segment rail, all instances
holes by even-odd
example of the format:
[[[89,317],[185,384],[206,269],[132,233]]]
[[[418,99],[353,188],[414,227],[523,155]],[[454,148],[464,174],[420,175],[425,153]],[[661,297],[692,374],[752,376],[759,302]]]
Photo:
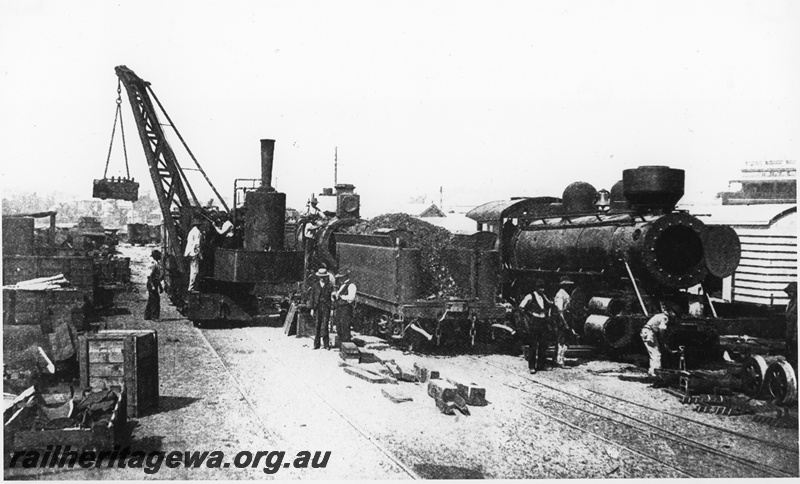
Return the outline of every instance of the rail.
[[[579,418],[572,418],[573,422],[567,422],[540,408],[547,405],[544,401],[555,402],[560,412],[567,408],[569,412],[578,412],[595,418],[595,426],[602,425],[603,420],[614,426],[628,429],[627,445],[643,435],[647,436],[648,441],[655,437],[710,455],[716,458],[721,457],[725,458],[711,461],[707,468],[711,469],[713,465],[730,467],[733,462],[740,468],[745,467],[773,477],[792,477],[797,475],[776,467],[765,464],[721,450],[639,418],[634,417],[630,411],[625,412],[613,409],[601,403],[521,374],[499,365],[473,357],[473,359],[490,367],[498,369],[522,379],[531,384],[537,385],[579,401],[582,404],[575,404],[542,392],[536,392],[521,386],[503,383],[508,387],[537,399],[541,399],[539,407],[525,406],[556,420],[560,421],[591,435],[597,436],[595,432],[574,423]],[[674,469],[686,475],[694,477],[694,471],[681,467],[651,454],[630,448],[631,446],[613,442],[613,443]],[[766,443],[763,439],[714,426],[704,426],[743,439]],[[587,409],[587,404],[596,407],[601,411],[624,417],[628,422]],[[771,446],[797,456],[797,450],[771,442]],[[617,401],[627,404],[636,405],[636,403],[619,397],[612,397]],[[686,422],[700,423],[692,419],[669,414]],[[696,452],[691,455],[695,461],[702,459]],[[658,410],[642,405],[638,405],[652,411]],[[720,477],[719,475],[711,474],[702,477]],[[740,477],[739,473],[732,473],[731,476]],[[591,392],[600,395],[609,396],[598,392]],[[678,457],[670,456],[674,461]]]

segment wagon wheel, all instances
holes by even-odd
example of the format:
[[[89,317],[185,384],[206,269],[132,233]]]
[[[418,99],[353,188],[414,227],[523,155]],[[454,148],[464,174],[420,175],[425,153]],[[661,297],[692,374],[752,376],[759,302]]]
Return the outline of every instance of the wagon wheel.
[[[764,388],[764,382],[767,369],[767,364],[764,358],[759,355],[755,355],[748,358],[745,362],[742,369],[742,384],[746,395],[753,398],[757,398],[762,392]]]
[[[798,389],[796,376],[791,366],[785,360],[781,360],[773,363],[768,367],[765,379],[766,385],[771,396],[775,399],[775,403],[782,405],[788,405],[796,401]]]

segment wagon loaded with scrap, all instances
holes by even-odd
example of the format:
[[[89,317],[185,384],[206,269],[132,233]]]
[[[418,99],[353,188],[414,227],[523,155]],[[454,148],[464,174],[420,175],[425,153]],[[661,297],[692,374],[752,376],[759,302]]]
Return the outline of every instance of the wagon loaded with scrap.
[[[395,340],[402,340],[413,345],[423,341],[440,345],[446,342],[475,344],[478,339],[488,336],[488,330],[492,324],[504,321],[508,312],[508,306],[498,301],[497,292],[499,277],[499,253],[494,249],[493,236],[487,242],[485,237],[466,238],[462,242],[448,241],[436,251],[429,245],[419,244],[420,235],[403,229],[376,229],[371,234],[355,233],[340,233],[336,235],[336,242],[339,270],[349,271],[358,286],[357,304],[361,330]],[[396,219],[412,218],[404,215],[392,215]],[[350,231],[358,231],[359,226],[353,226]]]

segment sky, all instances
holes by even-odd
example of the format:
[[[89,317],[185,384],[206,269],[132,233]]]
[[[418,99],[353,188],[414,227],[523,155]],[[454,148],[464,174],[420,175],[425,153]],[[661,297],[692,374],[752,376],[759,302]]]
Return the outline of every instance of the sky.
[[[302,209],[310,195],[334,184],[334,150],[338,150],[338,182],[355,184],[365,217],[385,212],[423,194],[438,205],[440,187],[445,208],[477,205],[514,196],[560,196],[566,184],[581,180],[609,190],[624,169],[645,165],[665,165],[686,170],[686,201],[712,201],[748,160],[800,160],[800,2],[795,0],[723,1],[640,0],[508,1],[64,1],[0,0],[0,189],[4,191],[58,191],[80,198],[91,198],[92,179],[103,176],[114,117],[117,82],[114,66],[126,65],[147,81],[215,186],[229,199],[235,178],[260,178],[260,138],[276,139],[273,184],[287,195],[287,206]],[[131,175],[143,185],[139,192],[153,191],[128,101],[123,89],[123,115]],[[114,142],[108,176],[126,174],[119,135]],[[206,200],[211,192],[192,175],[192,186]],[[171,138],[183,167],[194,164]]]

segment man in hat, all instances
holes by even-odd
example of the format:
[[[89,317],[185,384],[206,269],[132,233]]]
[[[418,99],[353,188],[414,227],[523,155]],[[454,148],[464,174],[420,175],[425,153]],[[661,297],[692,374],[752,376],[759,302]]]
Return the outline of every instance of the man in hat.
[[[160,260],[162,255],[160,251],[156,249],[151,252],[151,256],[154,261],[149,269],[146,284],[148,298],[144,313],[144,320],[160,320],[160,293],[163,292],[162,279],[163,279],[160,264]]]
[[[316,330],[314,342],[314,349],[320,349],[320,341],[325,349],[329,349],[329,325],[332,302],[332,294],[333,288],[329,280],[329,272],[324,268],[320,268],[315,274],[318,281],[312,284],[309,290],[309,298],[308,303],[311,310],[311,315],[315,320],[316,326]]]
[[[786,332],[787,360],[792,364],[797,364],[798,338],[798,332],[797,325],[798,321],[797,306],[797,282],[790,282],[783,291],[788,295],[789,299],[785,312],[786,320]]]
[[[553,301],[556,311],[554,324],[556,331],[556,341],[555,362],[557,366],[563,366],[565,353],[568,347],[567,342],[569,335],[577,335],[570,325],[569,307],[571,299],[570,295],[574,287],[574,284],[567,275],[560,278],[559,290],[554,297]]]
[[[529,348],[528,361],[529,373],[534,374],[539,370],[544,370],[549,331],[547,321],[553,303],[545,296],[545,283],[542,279],[535,281],[535,290],[524,297],[519,306],[525,320],[527,339]]]
[[[190,267],[190,271],[188,289],[189,292],[197,292],[197,278],[199,274],[202,257],[202,253],[203,235],[200,229],[201,222],[199,218],[193,216],[192,223],[192,227],[188,234],[184,256],[189,259]]]
[[[357,290],[356,286],[351,280],[351,276],[349,270],[345,270],[336,275],[336,278],[339,282],[339,287],[334,296],[336,301],[335,320],[338,337],[340,342],[351,342],[351,328],[353,320],[353,313]]]
[[[664,338],[670,321],[675,317],[675,313],[671,305],[665,303],[661,303],[661,311],[650,318],[641,330],[640,335],[649,355],[649,365],[648,374],[651,376],[656,376],[655,369],[661,369],[661,347],[664,343]]]

